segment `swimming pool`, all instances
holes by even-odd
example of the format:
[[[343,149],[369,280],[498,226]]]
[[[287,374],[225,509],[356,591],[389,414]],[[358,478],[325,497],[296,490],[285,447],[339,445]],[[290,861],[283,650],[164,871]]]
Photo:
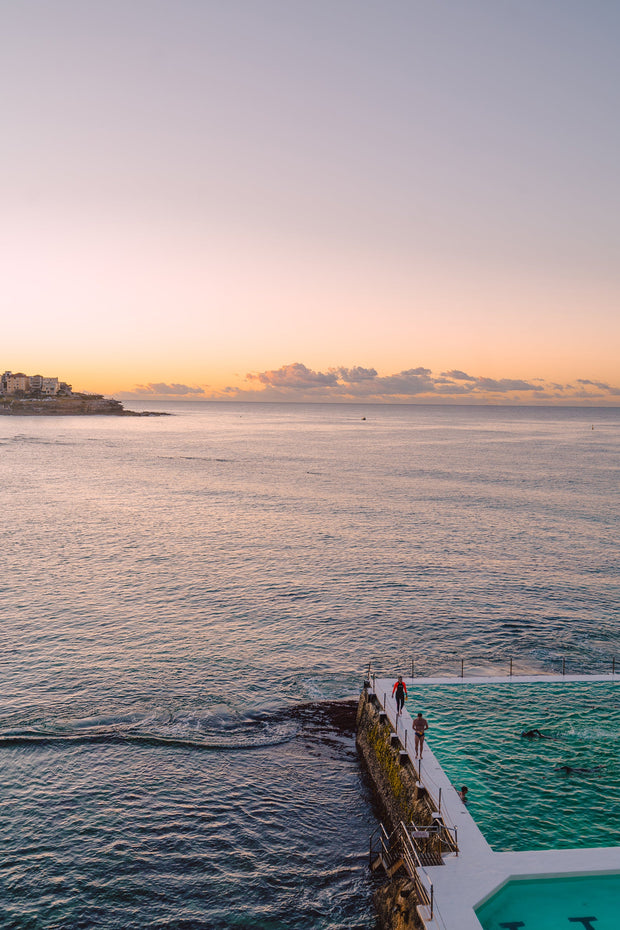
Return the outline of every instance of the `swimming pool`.
[[[412,716],[421,710],[429,722],[428,741],[446,774],[455,786],[468,785],[469,811],[493,849],[500,850],[522,850],[612,846],[620,845],[620,768],[617,763],[620,746],[620,691],[616,682],[559,682],[462,683],[408,685],[407,708]],[[521,733],[537,729],[544,738],[525,739]]]
[[[476,915],[484,930],[568,930],[618,930],[618,902],[620,898],[620,875],[615,873],[535,879],[518,879],[510,881],[476,909]]]

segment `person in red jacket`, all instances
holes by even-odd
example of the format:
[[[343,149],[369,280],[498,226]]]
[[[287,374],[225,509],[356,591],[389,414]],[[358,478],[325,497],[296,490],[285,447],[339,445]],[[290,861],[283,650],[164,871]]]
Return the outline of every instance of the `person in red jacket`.
[[[394,683],[392,694],[392,697],[396,696],[397,715],[400,716],[402,712],[407,695],[407,691],[406,686],[401,676],[399,676],[398,681]]]

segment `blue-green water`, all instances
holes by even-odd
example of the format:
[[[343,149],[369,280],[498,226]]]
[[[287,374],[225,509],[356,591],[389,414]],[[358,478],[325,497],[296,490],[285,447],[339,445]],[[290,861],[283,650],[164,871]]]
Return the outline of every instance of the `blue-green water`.
[[[620,899],[620,875],[612,874],[511,881],[475,912],[484,930],[575,930],[617,930],[619,925],[618,906]]]
[[[367,663],[378,658],[391,671],[412,655],[421,674],[456,667],[462,655],[501,669],[512,655],[522,671],[554,671],[564,655],[575,671],[601,671],[619,651],[620,555],[618,543],[620,410],[249,404],[170,404],[167,418],[0,418],[0,617],[3,625],[0,658],[0,927],[4,930],[183,930],[359,930],[374,926],[367,842],[376,822],[351,732],[323,703],[358,695]],[[475,809],[486,787],[457,769],[454,780],[468,779]],[[457,722],[467,745],[467,706]],[[516,789],[511,782],[497,787],[509,799]]]
[[[429,722],[428,742],[454,786],[468,786],[468,808],[491,846],[498,850],[516,850],[620,845],[620,683],[582,682],[430,685],[410,687],[407,708],[413,715],[421,709]],[[527,739],[520,734],[537,729],[543,737]]]

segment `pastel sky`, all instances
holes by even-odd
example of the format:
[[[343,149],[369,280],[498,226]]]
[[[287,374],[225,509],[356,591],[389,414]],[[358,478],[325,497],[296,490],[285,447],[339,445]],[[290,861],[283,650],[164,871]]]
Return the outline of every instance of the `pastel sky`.
[[[0,248],[0,369],[55,375],[79,388],[125,397],[527,403],[620,404],[620,121],[618,117],[620,6],[616,0],[144,0],[6,0],[0,4],[0,93],[2,101]]]

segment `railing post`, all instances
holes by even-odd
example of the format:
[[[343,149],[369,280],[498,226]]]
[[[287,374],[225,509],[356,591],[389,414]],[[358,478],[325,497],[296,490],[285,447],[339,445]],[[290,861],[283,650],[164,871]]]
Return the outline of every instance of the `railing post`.
[[[430,915],[431,921],[433,918],[434,895],[434,887],[431,881],[430,907]]]
[[[408,732],[405,728],[405,737],[404,746],[405,752],[407,749],[407,740]]]
[[[464,659],[461,659],[461,678],[465,677],[464,676]]]
[[[375,692],[376,688],[376,673],[373,673],[372,677],[373,683],[373,692]]]
[[[439,787],[438,806],[438,812],[441,813],[442,792],[442,789],[443,788]]]
[[[513,660],[514,659],[510,658],[510,677],[514,676],[513,675]]]
[[[563,658],[562,661],[562,674],[564,677],[565,673],[565,658]]]
[[[615,655],[612,659],[612,675],[616,674],[615,673]]]
[[[386,694],[384,691],[383,702],[383,707],[384,713],[386,710]]]
[[[454,830],[455,841],[456,851],[456,856],[458,857],[459,852],[458,841],[458,835],[457,828],[455,825]]]

